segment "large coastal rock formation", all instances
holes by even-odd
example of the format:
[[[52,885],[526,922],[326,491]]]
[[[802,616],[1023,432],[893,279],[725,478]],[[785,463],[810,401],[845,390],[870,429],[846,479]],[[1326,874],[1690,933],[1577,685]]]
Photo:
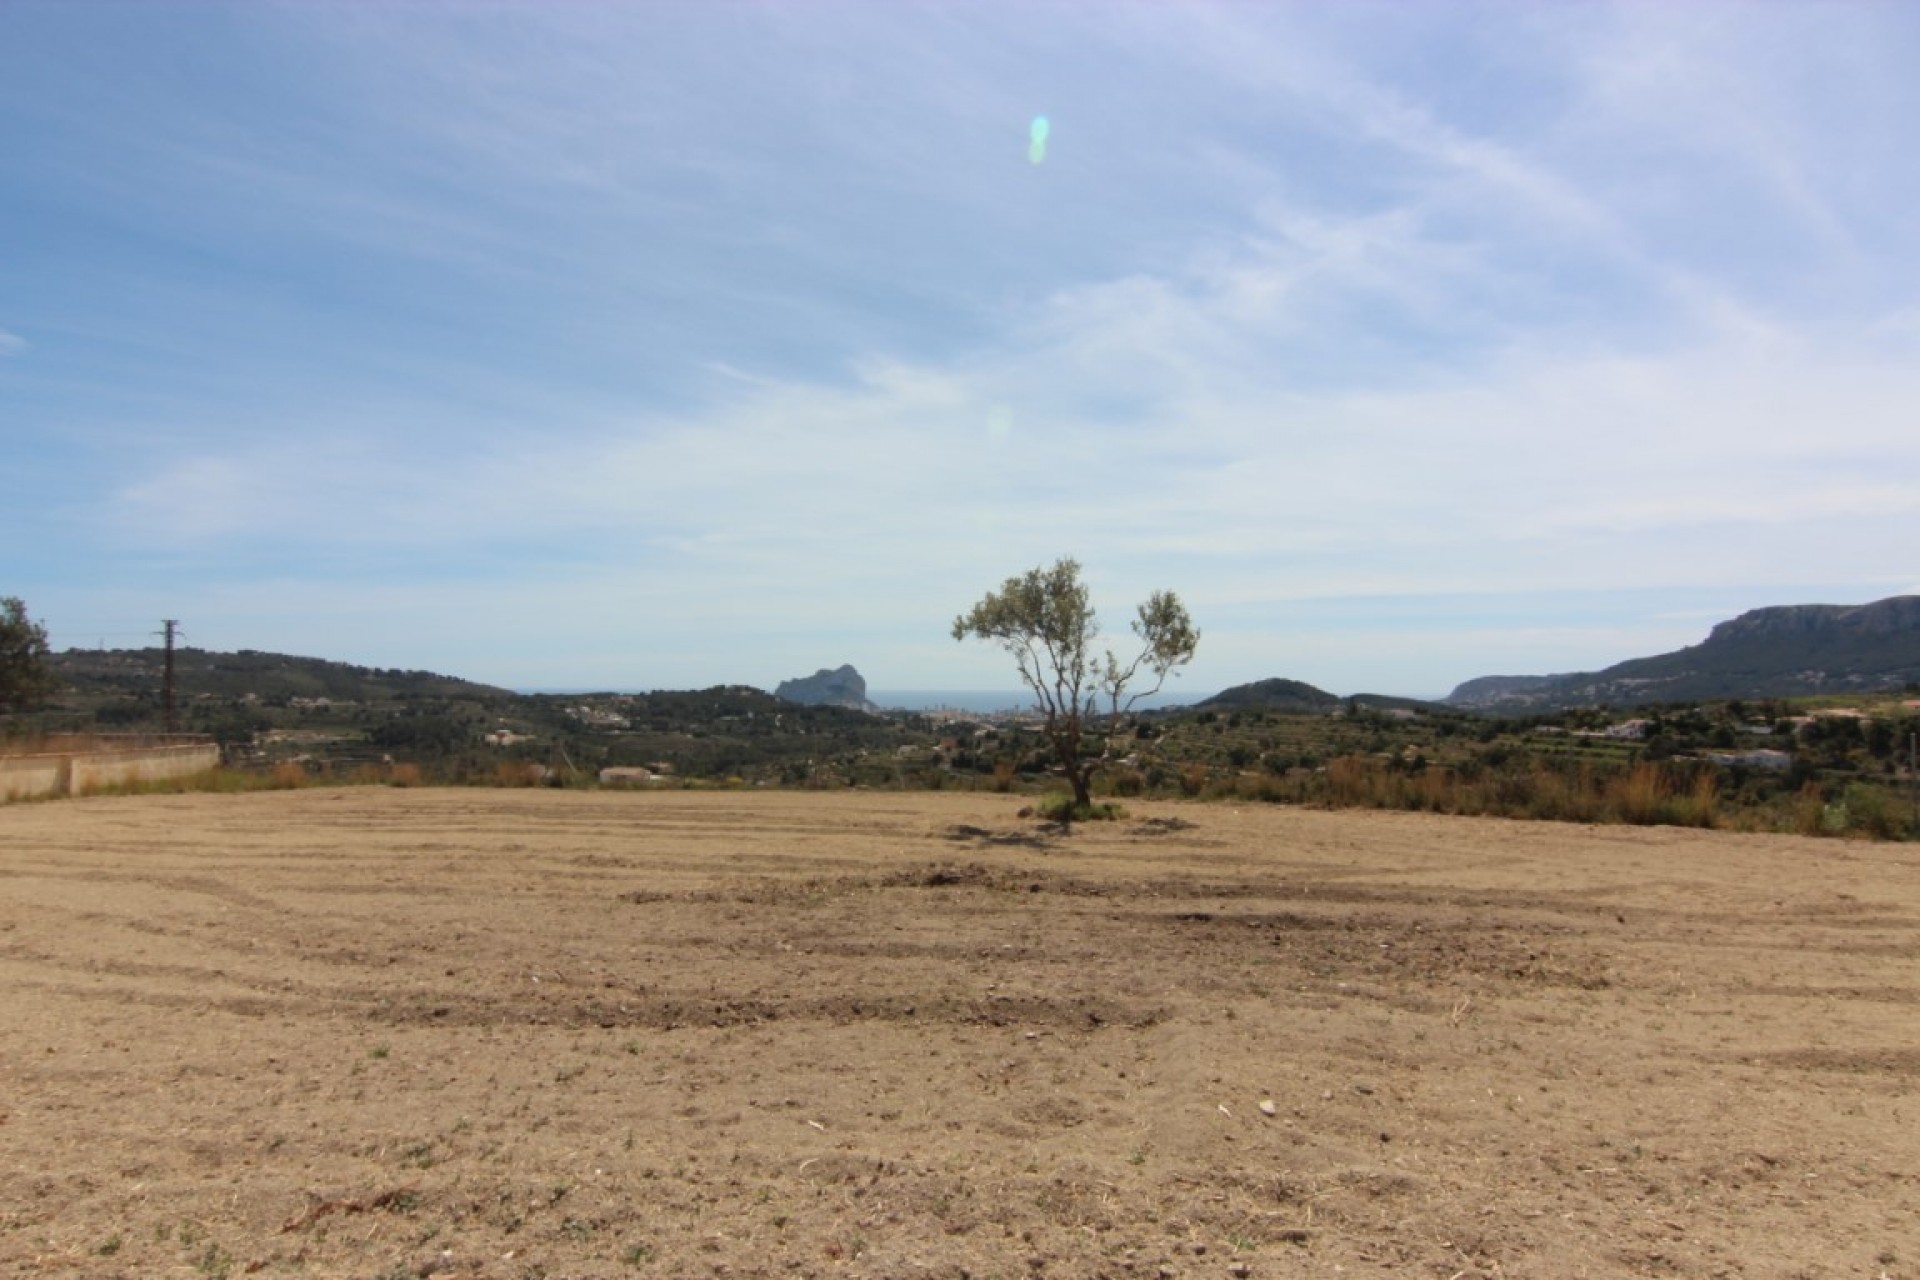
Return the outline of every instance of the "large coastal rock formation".
[[[822,668],[812,676],[785,680],[775,689],[775,695],[781,699],[802,704],[841,706],[859,710],[874,710],[873,705],[867,700],[865,680],[851,664],[831,670]]]

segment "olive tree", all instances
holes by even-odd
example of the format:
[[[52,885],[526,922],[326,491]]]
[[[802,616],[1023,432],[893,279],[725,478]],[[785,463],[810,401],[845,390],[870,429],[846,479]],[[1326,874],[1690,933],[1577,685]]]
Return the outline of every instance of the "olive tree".
[[[1034,695],[1046,737],[1072,789],[1074,811],[1091,810],[1090,780],[1107,747],[1095,753],[1090,741],[1103,700],[1110,723],[1119,721],[1139,699],[1160,691],[1169,675],[1192,660],[1200,637],[1185,608],[1173,592],[1156,591],[1139,607],[1130,627],[1139,647],[1129,659],[1095,647],[1100,635],[1097,617],[1076,561],[1064,557],[1048,568],[1037,568],[1004,583],[955,620],[951,632],[956,641],[971,638],[998,644],[1013,657],[1021,680]],[[1152,685],[1128,692],[1136,677],[1151,674]]]
[[[45,628],[28,618],[24,602],[16,597],[0,598],[0,711],[18,711],[51,695],[59,685],[50,665],[48,640]]]

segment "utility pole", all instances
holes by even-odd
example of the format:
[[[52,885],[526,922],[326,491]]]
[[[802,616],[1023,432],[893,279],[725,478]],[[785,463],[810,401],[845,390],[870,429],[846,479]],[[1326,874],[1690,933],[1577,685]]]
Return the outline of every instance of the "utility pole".
[[[164,647],[163,690],[163,702],[165,731],[169,734],[176,733],[175,662],[175,642],[179,621],[167,618],[163,623]]]

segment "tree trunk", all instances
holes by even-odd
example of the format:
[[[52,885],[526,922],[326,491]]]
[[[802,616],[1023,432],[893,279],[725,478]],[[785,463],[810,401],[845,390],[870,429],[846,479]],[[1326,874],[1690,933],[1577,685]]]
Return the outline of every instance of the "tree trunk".
[[[1083,735],[1078,717],[1063,716],[1050,720],[1047,729],[1062,771],[1072,787],[1074,809],[1090,808],[1090,781],[1092,766],[1083,757]],[[1063,815],[1063,824],[1071,825],[1073,812]]]

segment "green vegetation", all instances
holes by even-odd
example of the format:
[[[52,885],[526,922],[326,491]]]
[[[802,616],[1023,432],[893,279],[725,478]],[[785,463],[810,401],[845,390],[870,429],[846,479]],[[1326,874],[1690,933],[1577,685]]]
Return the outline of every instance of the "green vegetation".
[[[1338,696],[1301,681],[1279,678],[1274,678],[1231,687],[1198,704],[1196,709],[1221,711],[1266,710],[1312,713],[1330,713],[1340,708],[1341,700]]]
[[[251,700],[273,707],[303,700],[410,701],[425,699],[481,699],[512,694],[507,690],[424,671],[370,668],[320,659],[249,650],[226,653],[183,647],[175,652],[176,680],[182,695]],[[81,696],[119,695],[136,701],[157,695],[165,654],[159,647],[132,650],[66,650],[52,660],[61,679]]]
[[[1892,695],[1866,700],[1737,700],[1618,713],[1590,708],[1518,720],[1481,718],[1468,713],[1353,710],[1334,717],[1201,712],[1166,723],[1155,753],[1138,761],[1146,790],[1160,790],[1171,766],[1180,770],[1173,780],[1186,795],[1337,807],[1371,807],[1585,822],[1652,823],[1901,839],[1916,832],[1911,752],[1920,727],[1920,708]]]
[[[46,632],[43,626],[32,621],[22,600],[16,597],[0,598],[0,712],[16,712],[38,704],[56,692],[59,681],[52,669]]]
[[[1913,743],[1920,730],[1920,693],[1794,699],[1746,698],[1623,709],[1587,707],[1516,717],[1361,696],[1286,710],[1292,682],[1265,682],[1281,699],[1115,716],[1080,697],[1087,806],[1059,791],[1060,755],[1042,714],[992,717],[888,713],[795,704],[744,686],[646,694],[520,695],[424,674],[316,670],[314,660],[247,656],[271,684],[291,669],[341,693],[337,699],[264,693],[226,684],[233,668],[213,661],[182,666],[179,700],[182,727],[220,738],[228,765],[205,778],[130,786],[128,790],[288,788],[315,784],[597,786],[602,768],[642,768],[651,787],[767,787],[983,790],[1030,797],[1036,811],[1081,820],[1105,803],[1164,797],[1342,807],[1368,807],[1589,822],[1659,823],[1884,839],[1915,835]],[[158,665],[147,688],[133,681],[107,688],[71,680],[48,714],[76,735],[159,731]],[[87,654],[89,663],[125,674],[136,667],[109,654]],[[200,671],[222,673],[211,688],[198,682]]]
[[[1172,592],[1156,591],[1138,609],[1131,627],[1141,649],[1125,663],[1109,649],[1098,656],[1093,650],[1100,628],[1077,562],[1064,557],[1049,568],[1037,568],[1004,583],[955,620],[951,631],[955,640],[974,638],[998,644],[1014,659],[1021,681],[1035,694],[1045,735],[1072,790],[1072,809],[1062,809],[1060,819],[1092,810],[1090,788],[1093,771],[1107,758],[1114,732],[1138,699],[1158,691],[1172,671],[1192,661],[1200,637],[1180,600]],[[1128,696],[1126,690],[1143,667],[1156,677],[1153,686]],[[1105,727],[1102,750],[1096,758],[1088,741],[1095,727]],[[1107,699],[1108,716],[1104,726],[1095,724],[1100,695]]]
[[[1091,802],[1083,806],[1076,803],[1070,795],[1056,793],[1043,797],[1034,807],[1034,813],[1042,819],[1068,825],[1073,822],[1106,821],[1117,821],[1127,817],[1127,810],[1116,802]]]

